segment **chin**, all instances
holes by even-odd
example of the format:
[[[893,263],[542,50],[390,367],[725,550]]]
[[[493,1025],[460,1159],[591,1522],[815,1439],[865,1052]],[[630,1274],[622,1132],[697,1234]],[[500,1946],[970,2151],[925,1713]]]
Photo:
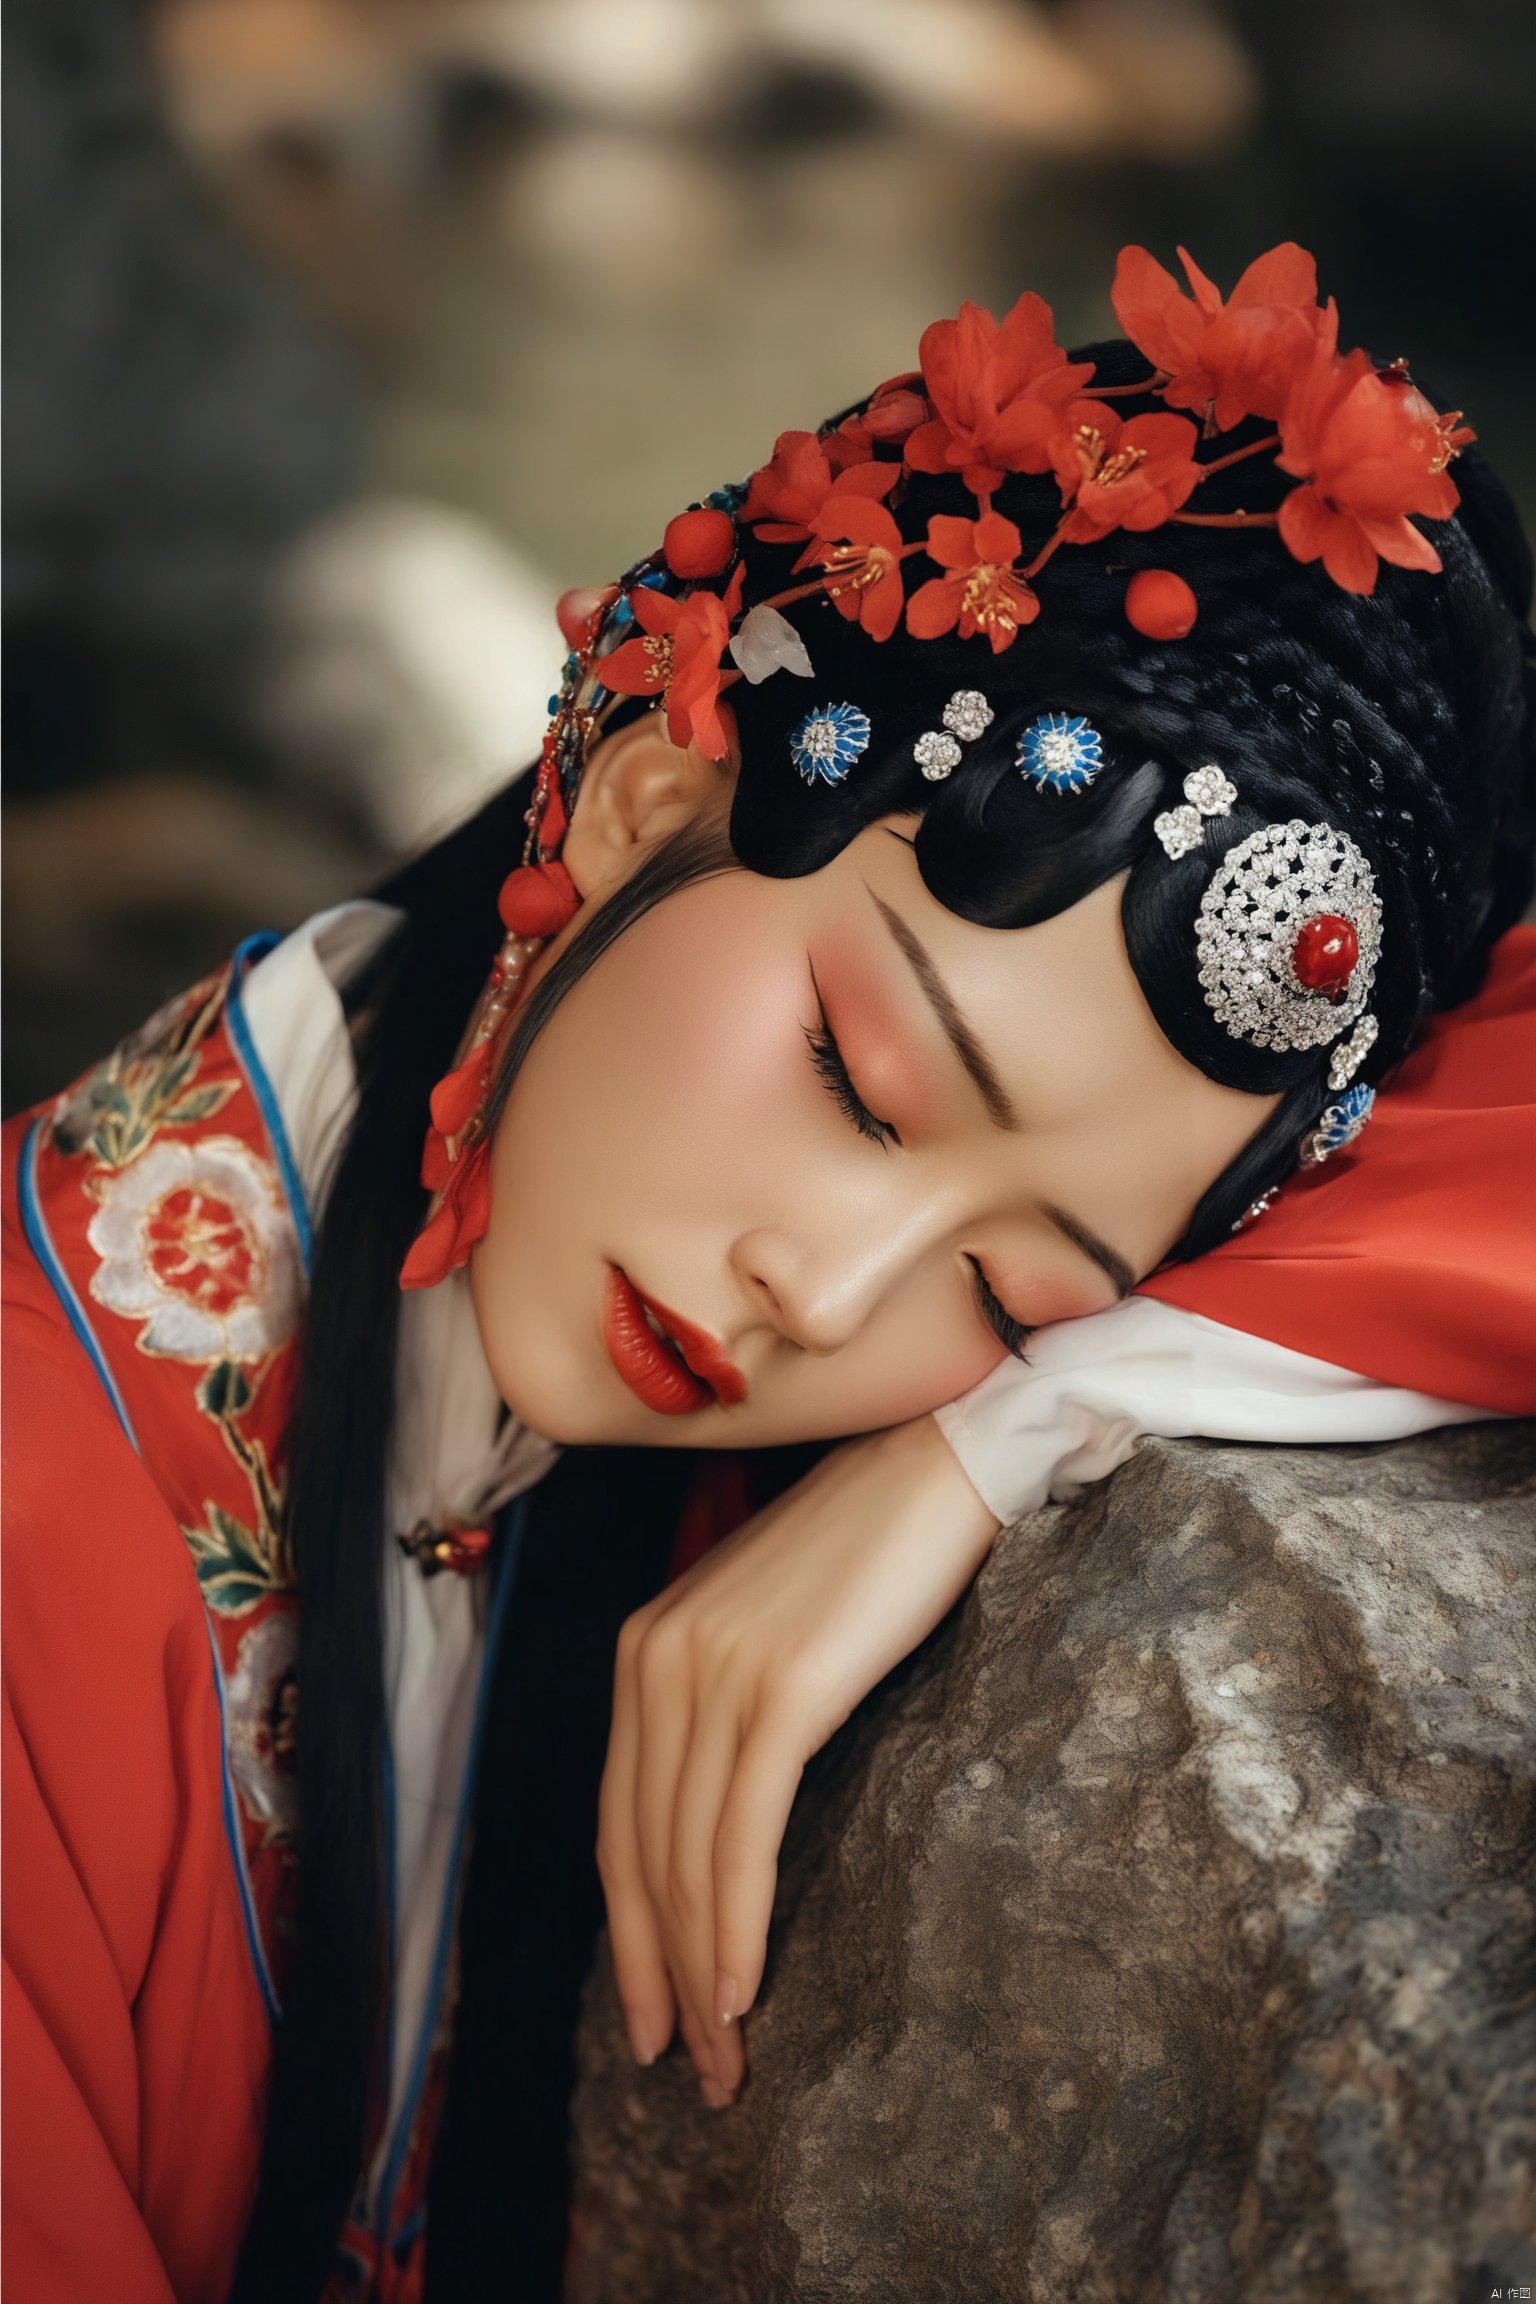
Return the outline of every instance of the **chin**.
[[[497,1390],[511,1414],[532,1431],[560,1446],[600,1445],[612,1439],[586,1397],[590,1387],[566,1362],[564,1354],[541,1355],[517,1350],[508,1356],[488,1358]]]

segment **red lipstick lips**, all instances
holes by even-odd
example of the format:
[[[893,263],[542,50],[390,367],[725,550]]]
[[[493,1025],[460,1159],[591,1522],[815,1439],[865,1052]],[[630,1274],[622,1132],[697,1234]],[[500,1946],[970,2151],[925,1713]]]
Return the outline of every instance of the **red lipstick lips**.
[[[694,1412],[718,1400],[722,1406],[736,1405],[746,1397],[747,1382],[717,1341],[706,1331],[637,1290],[618,1266],[611,1266],[605,1292],[603,1320],[604,1341],[616,1371],[641,1401],[657,1413],[679,1415]]]

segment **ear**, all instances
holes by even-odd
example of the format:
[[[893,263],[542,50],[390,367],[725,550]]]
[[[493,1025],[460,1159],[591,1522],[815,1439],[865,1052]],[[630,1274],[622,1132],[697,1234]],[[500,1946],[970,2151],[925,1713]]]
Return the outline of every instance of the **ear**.
[[[711,762],[695,747],[682,748],[670,742],[662,713],[653,712],[593,746],[584,769],[572,819],[562,845],[561,858],[583,900],[601,896],[624,879],[656,844],[728,799],[733,780],[731,765]]]

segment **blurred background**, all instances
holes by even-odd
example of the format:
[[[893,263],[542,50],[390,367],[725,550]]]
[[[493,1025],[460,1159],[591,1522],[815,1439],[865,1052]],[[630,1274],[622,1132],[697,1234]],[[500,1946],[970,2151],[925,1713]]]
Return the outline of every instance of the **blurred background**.
[[[9,381],[4,622],[8,706],[4,860],[5,1108],[49,1093],[256,925],[282,928],[369,881],[533,755],[561,650],[550,611],[560,588],[617,574],[688,500],[764,459],[778,428],[812,424],[914,357],[921,326],[973,295],[1000,311],[1027,285],[1054,302],[1064,342],[1113,332],[1106,294],[1118,245],[1138,238],[1169,262],[1181,239],[1225,288],[1252,254],[1287,236],[1314,249],[1351,341],[1396,356],[1462,404],[1532,515],[1530,254],[1536,213],[1536,11],[1527,0],[785,0],[10,0],[4,90]]]

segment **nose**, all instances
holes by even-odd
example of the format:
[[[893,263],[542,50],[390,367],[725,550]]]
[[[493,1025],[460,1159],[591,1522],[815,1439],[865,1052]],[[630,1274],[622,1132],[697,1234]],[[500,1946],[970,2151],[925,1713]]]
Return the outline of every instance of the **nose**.
[[[824,1356],[842,1349],[857,1334],[892,1279],[904,1249],[889,1233],[879,1244],[866,1244],[848,1234],[818,1246],[766,1226],[738,1236],[729,1259],[757,1314],[805,1351]]]

